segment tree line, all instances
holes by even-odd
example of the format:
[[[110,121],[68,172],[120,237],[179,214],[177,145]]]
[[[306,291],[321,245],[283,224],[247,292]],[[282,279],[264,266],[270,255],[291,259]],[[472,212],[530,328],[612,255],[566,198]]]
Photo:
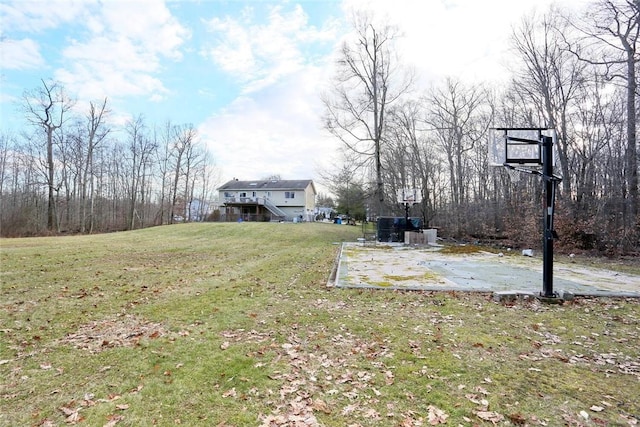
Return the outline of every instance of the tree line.
[[[554,147],[557,157],[556,170],[562,177],[556,211],[556,229],[560,237],[559,245],[574,250],[595,250],[610,254],[637,251],[640,246],[640,221],[638,213],[638,160],[637,137],[640,54],[637,50],[640,27],[640,2],[629,0],[599,0],[579,16],[569,16],[553,6],[546,13],[526,15],[511,32],[510,82],[499,89],[483,83],[468,83],[449,77],[425,90],[416,90],[412,73],[402,66],[394,48],[399,30],[391,25],[376,23],[371,14],[361,13],[354,18],[355,39],[344,43],[337,65],[339,70],[330,91],[323,96],[325,128],[343,142],[344,167],[324,172],[324,180],[336,196],[340,210],[364,217],[404,214],[404,207],[396,201],[396,191],[408,187],[420,190],[423,200],[412,208],[411,215],[422,217],[426,225],[440,228],[443,236],[499,241],[509,245],[534,246],[541,242],[542,194],[544,188],[539,176],[509,173],[505,168],[489,167],[487,143],[491,127],[555,128],[557,137]]]
[[[182,221],[200,220],[209,213],[210,201],[214,198],[217,172],[211,157],[193,125],[167,122],[160,126],[147,124],[142,114],[132,118],[119,127],[109,121],[110,111],[107,99],[90,102],[84,113],[79,113],[74,100],[69,97],[59,82],[42,80],[40,86],[24,94],[20,105],[30,126],[19,135],[0,133],[0,233],[4,236],[22,236],[63,233],[88,233],[127,230]]]

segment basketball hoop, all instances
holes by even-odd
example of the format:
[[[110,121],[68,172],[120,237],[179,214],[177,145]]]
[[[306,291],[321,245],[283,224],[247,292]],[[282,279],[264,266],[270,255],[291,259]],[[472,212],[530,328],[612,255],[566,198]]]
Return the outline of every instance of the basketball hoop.
[[[541,298],[551,300],[558,296],[553,291],[553,240],[558,238],[553,226],[556,188],[562,177],[554,175],[553,171],[555,159],[553,146],[557,139],[555,129],[533,128],[492,128],[489,133],[488,152],[489,166],[503,166],[507,168],[511,183],[519,183],[522,173],[541,177],[544,184],[545,203],[543,207],[544,223],[542,232],[543,238],[543,290],[540,294]]]

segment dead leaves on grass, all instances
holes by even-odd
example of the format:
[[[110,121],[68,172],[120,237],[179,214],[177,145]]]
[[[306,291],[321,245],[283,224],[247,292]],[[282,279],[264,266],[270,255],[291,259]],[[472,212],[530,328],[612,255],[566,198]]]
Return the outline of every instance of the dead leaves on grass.
[[[124,397],[118,394],[110,394],[102,398],[97,398],[91,393],[86,393],[80,402],[72,401],[58,409],[68,417],[64,421],[68,424],[77,424],[85,419],[79,412],[85,408],[92,407],[97,405],[113,403],[118,401]],[[107,415],[107,422],[103,425],[106,427],[112,427],[126,418],[121,414],[129,409],[130,405],[126,403],[115,403],[114,409],[118,412]],[[145,387],[141,384],[136,387],[128,391],[125,395],[134,395],[140,392]]]
[[[108,348],[123,347],[134,347],[138,345],[141,339],[154,339],[169,335],[168,331],[162,324],[148,321],[137,316],[129,315],[117,316],[119,317],[97,321],[93,321],[80,326],[76,332],[69,334],[58,342],[72,345],[76,348],[86,350],[92,353],[98,353]],[[178,334],[182,336],[188,335],[188,332],[181,331]]]
[[[120,400],[122,396],[117,394],[112,394],[104,398],[100,398],[96,399],[92,393],[86,393],[82,400],[69,402],[58,408],[65,418],[65,423],[73,425],[84,422],[85,418],[80,411],[86,408],[93,407],[99,404],[110,403]],[[107,415],[107,421],[103,427],[112,427],[125,419],[125,416],[118,413]],[[125,403],[115,404],[114,409],[119,412],[123,412],[129,409],[130,405]],[[144,387],[141,385],[130,391],[130,394],[136,394]],[[38,425],[54,425],[50,420],[44,420]]]
[[[362,338],[349,332],[348,328],[342,326],[330,333],[323,327],[300,330],[293,324],[284,344],[277,344],[278,331],[264,332],[238,330],[224,332],[221,349],[226,349],[238,342],[262,343],[261,348],[246,355],[258,358],[270,353],[269,357],[290,367],[289,371],[270,374],[270,378],[278,382],[278,388],[266,392],[254,390],[270,409],[271,413],[260,416],[263,427],[315,425],[326,415],[348,419],[354,426],[391,423],[398,426],[421,426],[451,423],[450,415],[427,400],[413,396],[411,392],[406,393],[406,399],[416,400],[416,411],[398,410],[399,405],[386,403],[398,398],[387,393],[397,393],[401,381],[396,370],[398,361],[393,352],[395,342],[376,335]],[[618,373],[638,375],[638,360],[617,351],[605,353],[573,351],[582,344],[572,343],[566,329],[551,329],[542,322],[523,326],[531,340],[531,350],[521,354],[519,359],[533,362],[530,369],[535,370],[536,363],[553,359],[563,363],[587,363],[594,366],[610,366]],[[414,328],[407,340],[407,348],[402,350],[420,359],[429,358],[429,350],[454,351],[453,356],[460,360],[468,360],[469,356],[464,353],[466,347],[452,338],[452,331],[464,325],[458,316],[426,310],[423,324]],[[458,401],[451,404],[457,407],[468,406],[464,399],[476,405],[461,419],[469,424],[518,425],[553,425],[551,420],[513,410],[509,413],[489,406],[490,396],[495,386],[489,377],[470,392],[459,394]],[[348,302],[334,302],[318,299],[312,303],[313,307],[334,311],[348,311],[350,316],[356,313]],[[474,351],[492,353],[492,347],[480,341],[472,341],[466,344]],[[226,398],[245,399],[248,395],[231,388],[222,392]],[[584,408],[595,416],[609,408],[595,402]],[[438,381],[449,381],[445,378],[428,375]],[[534,311],[546,311],[545,307],[536,307]],[[425,384],[424,389],[430,391],[432,384]],[[261,360],[254,366],[267,366]],[[618,315],[620,323],[627,319]]]
[[[257,358],[268,352],[275,353],[274,360],[284,362],[290,368],[287,373],[278,371],[268,374],[271,379],[279,382],[278,390],[267,390],[263,396],[272,408],[272,412],[261,416],[261,427],[294,426],[314,427],[320,425],[317,415],[336,414],[353,421],[350,425],[355,427],[397,418],[403,427],[445,424],[449,416],[445,411],[432,405],[427,406],[426,413],[419,414],[415,412],[395,413],[394,404],[388,404],[386,413],[380,411],[379,407],[384,395],[384,387],[393,385],[395,381],[394,367],[386,365],[385,361],[393,357],[389,342],[384,339],[363,340],[346,331],[326,339],[330,342],[330,350],[324,352],[319,348],[307,348],[308,340],[291,333],[286,342],[278,345],[275,341],[275,334],[240,330],[223,332],[223,346],[226,350],[235,342],[251,342],[263,344],[261,348],[249,355]],[[224,398],[246,399],[260,392],[251,389],[246,395],[232,387],[221,392]],[[369,368],[356,369],[355,359],[364,360]],[[266,366],[261,362],[256,362],[255,367]],[[306,334],[313,335],[317,332],[307,330]],[[362,420],[363,424],[359,424],[356,420]]]
[[[603,353],[597,351],[600,334],[593,332],[588,336],[584,335],[576,336],[571,340],[564,340],[559,336],[548,331],[543,324],[537,323],[530,326],[529,332],[539,338],[531,341],[535,351],[518,355],[521,360],[527,360],[535,362],[550,359],[555,359],[561,362],[571,364],[582,364],[591,365],[594,369],[603,370],[607,373],[612,373],[612,369],[621,374],[636,376],[640,380],[640,360],[636,357],[631,356],[620,351]],[[631,341],[640,343],[640,333],[627,329],[627,334],[632,338],[622,337],[615,340],[621,344],[625,344]],[[631,322],[627,319],[624,319],[617,315],[612,315],[611,318],[621,322]],[[618,333],[614,330],[605,330],[604,335],[614,336]],[[533,367],[529,370],[538,370]],[[636,324],[640,322],[636,318]]]

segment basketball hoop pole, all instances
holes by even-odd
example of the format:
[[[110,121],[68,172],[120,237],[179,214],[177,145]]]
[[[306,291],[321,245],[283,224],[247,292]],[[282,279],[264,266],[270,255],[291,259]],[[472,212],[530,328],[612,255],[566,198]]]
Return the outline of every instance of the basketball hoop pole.
[[[404,202],[405,208],[405,233],[410,230],[409,223],[409,211],[410,207],[408,202],[406,202],[405,204]]]
[[[545,188],[544,222],[543,245],[543,291],[541,296],[545,298],[555,298],[556,296],[553,290],[553,240],[558,237],[553,227],[553,222],[555,203],[555,192],[557,184],[561,179],[553,174],[553,138],[549,136],[542,136],[541,144],[543,157],[542,172]]]

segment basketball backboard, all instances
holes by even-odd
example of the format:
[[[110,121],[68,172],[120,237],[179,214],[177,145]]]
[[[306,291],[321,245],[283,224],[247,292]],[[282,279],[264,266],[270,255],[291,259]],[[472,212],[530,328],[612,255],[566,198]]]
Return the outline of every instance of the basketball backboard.
[[[398,203],[405,204],[415,204],[421,202],[421,195],[416,189],[412,188],[402,188],[397,190],[397,199]]]
[[[490,131],[488,145],[488,158],[490,166],[503,166],[507,165],[529,167],[537,167],[543,164],[542,152],[543,152],[541,143],[544,136],[553,137],[553,144],[556,140],[555,129],[533,128],[492,128]]]

